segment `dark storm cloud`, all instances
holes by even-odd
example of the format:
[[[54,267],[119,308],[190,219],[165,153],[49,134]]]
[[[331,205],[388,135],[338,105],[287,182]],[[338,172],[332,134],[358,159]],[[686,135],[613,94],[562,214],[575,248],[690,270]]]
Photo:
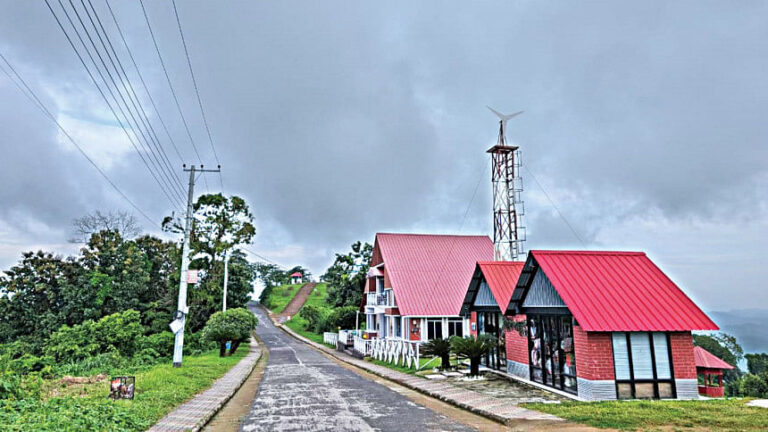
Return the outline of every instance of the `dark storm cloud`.
[[[179,8],[200,89],[223,168],[225,191],[245,196],[255,212],[260,231],[256,246],[291,264],[298,260],[320,274],[334,253],[357,239],[372,240],[375,231],[489,232],[490,191],[485,151],[494,141],[498,125],[484,105],[507,111],[523,109],[527,112],[510,123],[510,137],[523,148],[529,242],[532,247],[583,247],[577,235],[589,246],[651,248],[661,257],[671,244],[689,242],[693,223],[713,224],[715,235],[729,234],[718,247],[760,249],[750,238],[768,231],[762,222],[766,212],[768,122],[761,119],[768,110],[768,35],[766,3],[650,2],[564,2],[542,5],[534,2],[346,3],[322,2],[179,2]],[[56,130],[34,116],[8,84],[2,84],[3,146],[7,168],[2,179],[15,185],[2,191],[6,224],[10,214],[28,214],[62,230],[84,207],[121,205],[112,191],[104,187],[78,154],[55,147]],[[22,65],[53,104],[72,115],[99,122],[110,118],[43,4],[8,1],[0,21],[0,47]],[[111,2],[173,134],[188,163],[196,163],[158,63],[138,3]],[[146,2],[168,68],[205,164],[214,166],[169,2]],[[156,219],[172,211],[132,151],[115,159],[109,174]],[[707,251],[690,246],[686,253],[702,256],[701,264],[678,271],[684,280],[694,272],[718,277],[706,261]],[[668,227],[667,243],[646,238],[655,217]],[[572,233],[531,177],[533,173],[577,231]],[[28,176],[32,167],[58,181]],[[714,298],[717,282],[698,288]],[[101,15],[108,17],[103,1],[95,1]],[[38,147],[11,146],[20,139]],[[211,190],[219,184],[215,177],[208,177]],[[469,207],[478,180],[481,186]]]

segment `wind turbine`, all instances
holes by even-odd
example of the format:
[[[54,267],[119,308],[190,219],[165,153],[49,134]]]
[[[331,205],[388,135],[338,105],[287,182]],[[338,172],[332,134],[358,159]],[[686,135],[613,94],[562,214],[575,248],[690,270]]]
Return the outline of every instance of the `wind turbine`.
[[[506,115],[499,112],[488,106],[486,106],[489,110],[498,116],[500,120],[501,129],[500,134],[500,141],[501,143],[505,142],[506,133],[505,135],[507,121],[514,117],[515,117],[523,113],[525,111],[521,111]]]

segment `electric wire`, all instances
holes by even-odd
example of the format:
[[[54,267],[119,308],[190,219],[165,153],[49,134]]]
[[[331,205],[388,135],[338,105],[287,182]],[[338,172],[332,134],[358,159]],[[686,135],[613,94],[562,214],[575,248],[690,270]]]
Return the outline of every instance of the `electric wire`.
[[[179,114],[188,137],[195,153],[201,165],[203,164],[201,157],[191,133],[174,88],[160,50],[143,0],[139,0],[146,23],[158,57]],[[208,189],[207,178],[203,177],[207,189]]]
[[[538,186],[541,190],[549,202],[556,211],[561,219],[567,226],[583,247],[587,248],[585,241],[579,235],[552,199],[543,186],[539,182],[535,176],[527,166],[528,165],[523,165],[527,172]]]
[[[23,88],[1,64],[0,68],[3,71],[19,90],[23,94],[49,119],[50,119],[75,147],[80,153],[123,199],[140,214],[152,225],[159,229],[163,229],[128,197],[115,183],[95,162],[61,124],[56,118],[45,106],[39,98],[0,51],[0,57],[7,65],[23,86]]]
[[[136,61],[132,51],[129,46],[120,26],[109,0],[104,0],[120,37],[139,78],[155,111],[160,122],[179,159],[183,163],[184,159],[164,120],[146,83]],[[87,1],[91,4],[91,0]],[[93,8],[92,3],[91,6]]]
[[[220,166],[220,163],[207,120],[193,69],[185,37],[183,32],[177,7],[176,0],[172,0],[173,7],[177,25],[183,46],[186,57],[187,63],[192,80],[203,122],[216,163]],[[224,189],[221,171],[219,169],[219,178],[222,191]]]
[[[134,123],[132,124],[113,92],[102,72],[92,55],[75,24],[61,1],[59,0],[59,4],[73,29],[106,86],[110,94],[113,98],[121,113],[139,142],[147,152],[150,160],[160,174],[160,177],[167,187],[173,191],[176,201],[176,205],[183,201],[183,188],[181,191],[173,187],[173,182],[170,178],[167,171],[163,170],[162,165],[157,156],[152,150],[149,144],[149,141],[140,126],[119,88],[113,76],[86,27],[80,15],[71,0],[69,2],[78,21],[84,30],[89,41],[120,98],[125,106]],[[139,135],[143,140],[139,139]],[[139,134],[136,134],[137,129]]]
[[[169,159],[142,105],[115,49],[95,9],[93,9],[93,17],[84,2],[80,0],[84,10],[95,31],[100,42],[110,61],[110,63],[114,69],[122,86],[139,118],[156,151],[161,155],[159,157],[155,155],[165,166],[166,176],[175,181],[175,185],[179,192],[183,195],[184,189],[177,171],[173,170]],[[69,0],[71,6],[76,11],[74,4]],[[98,22],[99,28],[94,21],[94,16]],[[114,64],[117,60],[117,66]],[[144,137],[146,141],[146,135]]]
[[[131,135],[120,118],[93,74],[79,50],[77,48],[72,38],[69,34],[48,0],[45,0],[47,6],[52,15],[65,36],[67,40],[99,92],[105,102],[126,135],[134,149],[136,150],[145,166],[155,181],[174,207],[178,205],[168,192],[152,169]],[[90,52],[86,50],[94,65],[96,64]],[[106,80],[97,67],[97,71],[106,84]],[[78,37],[85,48],[85,44],[78,32]],[[60,5],[66,14],[66,11],[59,0]],[[107,88],[111,94],[111,89],[107,86]],[[118,109],[123,110],[118,104]]]

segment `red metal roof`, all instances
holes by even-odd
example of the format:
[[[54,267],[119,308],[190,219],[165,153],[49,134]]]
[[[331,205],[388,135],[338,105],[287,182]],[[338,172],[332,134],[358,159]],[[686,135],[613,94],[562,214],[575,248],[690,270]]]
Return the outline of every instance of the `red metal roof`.
[[[303,274],[299,272],[295,272],[291,274],[290,277],[303,277]]]
[[[487,283],[496,302],[504,311],[509,303],[519,277],[525,263],[512,261],[482,261],[477,263],[481,270],[484,278]]]
[[[729,364],[703,348],[695,345],[694,350],[695,364],[697,368],[722,369],[733,369],[734,367]]]
[[[536,251],[530,252],[582,328],[587,331],[667,331],[718,330],[717,325],[703,313],[683,291],[677,286],[642,252],[576,251]]]
[[[377,260],[379,253],[387,273],[399,310],[403,316],[453,316],[458,315],[477,262],[493,259],[493,244],[487,236],[470,236],[378,233],[376,237],[373,261]]]

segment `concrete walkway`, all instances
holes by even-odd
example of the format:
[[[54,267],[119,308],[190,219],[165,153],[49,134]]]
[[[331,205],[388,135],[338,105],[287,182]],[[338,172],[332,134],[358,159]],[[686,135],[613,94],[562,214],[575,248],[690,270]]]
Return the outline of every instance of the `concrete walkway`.
[[[173,432],[188,431],[197,432],[206,424],[237,391],[250,374],[262,354],[257,341],[251,337],[249,352],[238,364],[234,366],[222,377],[215,381],[211,387],[178,407],[149,429],[148,432]]]
[[[506,424],[511,421],[522,420],[563,421],[555,416],[523,408],[507,399],[497,398],[459,387],[440,381],[432,381],[416,376],[399,372],[389,368],[358,359],[309,340],[294,332],[290,328],[278,324],[280,328],[294,337],[340,360],[417,391],[480,415]]]

